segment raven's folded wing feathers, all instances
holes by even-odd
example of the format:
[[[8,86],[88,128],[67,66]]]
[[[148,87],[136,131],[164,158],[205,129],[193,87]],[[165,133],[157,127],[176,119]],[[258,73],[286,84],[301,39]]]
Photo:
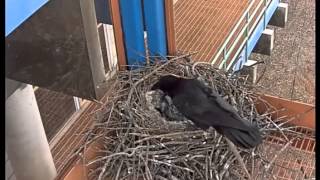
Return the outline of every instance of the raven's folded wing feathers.
[[[173,81],[174,77],[169,77],[171,83],[166,84],[166,82],[162,81],[165,85],[165,91],[172,97],[173,103],[183,115],[194,122],[194,124],[203,129],[207,129],[210,127],[214,127],[219,133],[223,134],[237,145],[246,148],[250,148],[255,146],[260,143],[261,143],[262,139],[258,128],[252,125],[247,121],[243,120],[232,106],[222,99],[219,94],[203,84],[199,81],[194,79],[177,79]]]

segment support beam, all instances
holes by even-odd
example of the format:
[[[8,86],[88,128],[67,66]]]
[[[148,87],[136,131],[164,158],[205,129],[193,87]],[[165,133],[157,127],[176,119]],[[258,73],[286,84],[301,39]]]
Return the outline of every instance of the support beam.
[[[127,65],[125,49],[123,33],[123,30],[122,26],[121,21],[120,9],[119,0],[109,0],[109,2],[111,14],[113,24],[115,43],[117,51],[117,55],[119,70],[126,70],[126,65]]]
[[[15,175],[17,179],[30,180],[53,180],[57,174],[44,129],[37,104],[32,86],[27,84],[23,84],[6,100],[5,129],[6,151]]]
[[[265,29],[262,33],[260,38],[254,48],[252,52],[255,53],[266,55],[271,55],[271,52],[274,46],[274,30],[270,29]]]
[[[107,88],[99,39],[98,35],[96,13],[93,1],[83,0],[72,0],[68,1],[60,0],[50,0],[41,7],[6,37],[5,42],[5,74],[6,78],[33,85],[74,96],[90,99],[100,99],[104,94]]]
[[[241,75],[249,75],[248,80],[249,82],[250,80],[253,84],[256,83],[257,71],[257,67],[256,65],[252,66],[254,64],[258,62],[253,60],[248,60],[244,65],[240,72]]]
[[[176,55],[176,44],[174,20],[174,2],[175,4],[177,0],[173,1],[173,2],[170,0],[165,0],[165,8],[166,28],[167,38],[168,54],[171,55]]]
[[[284,28],[287,21],[288,11],[288,3],[279,3],[278,7],[277,8],[270,21],[269,20],[269,25],[275,26],[279,27]]]

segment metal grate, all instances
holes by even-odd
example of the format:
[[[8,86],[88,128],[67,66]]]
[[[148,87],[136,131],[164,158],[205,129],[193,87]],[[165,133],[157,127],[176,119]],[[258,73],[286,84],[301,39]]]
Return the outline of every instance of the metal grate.
[[[237,0],[236,1],[228,0],[223,1],[205,0],[194,1],[190,0],[180,0],[174,5],[175,17],[176,39],[177,49],[183,52],[199,52],[192,58],[198,61],[210,62],[220,68],[230,69],[235,59],[239,54],[245,45],[250,35],[259,21],[263,16],[267,7],[271,2],[271,0],[253,0],[249,1]]]
[[[316,145],[315,139],[309,137],[314,137],[314,130],[303,128],[296,128],[295,131],[300,132],[309,136],[301,140],[297,140],[293,142],[289,148],[278,156],[272,168],[273,177],[269,177],[278,180],[295,180],[310,179],[315,178],[315,143]],[[272,158],[276,152],[277,152],[283,147],[283,143],[279,139],[277,135],[275,135],[268,138],[267,141],[268,147],[267,152],[274,152],[268,156]]]
[[[178,0],[174,7],[175,15],[176,43],[177,49],[183,52],[197,51],[198,53],[192,58],[201,61],[209,61],[217,53],[218,49],[223,43],[247,7],[249,1],[237,0],[201,0],[197,1],[187,0]]]

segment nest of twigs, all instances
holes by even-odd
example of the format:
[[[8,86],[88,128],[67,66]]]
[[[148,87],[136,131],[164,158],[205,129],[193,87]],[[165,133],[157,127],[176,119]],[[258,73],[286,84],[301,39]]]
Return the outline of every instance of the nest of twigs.
[[[150,180],[157,179],[162,180],[217,179],[272,179],[271,170],[278,155],[287,149],[294,139],[302,138],[306,135],[294,131],[295,127],[289,123],[293,118],[289,119],[285,117],[271,120],[271,114],[277,111],[264,101],[256,94],[257,90],[252,83],[248,82],[246,76],[231,76],[209,64],[203,63],[192,63],[186,55],[173,58],[169,61],[152,65],[148,65],[137,70],[119,72],[114,76],[113,91],[109,98],[107,108],[103,109],[103,118],[96,122],[93,130],[89,139],[95,139],[99,137],[104,145],[102,151],[104,156],[97,157],[86,165],[96,164],[100,167],[88,173],[91,179],[145,179]],[[213,130],[209,132],[205,132],[185,122],[176,122],[168,121],[147,105],[145,95],[160,76],[169,74],[189,78],[201,77],[205,83],[214,89],[238,111],[241,117],[257,125],[265,138],[276,133],[282,147],[275,152],[266,152],[269,144],[265,142],[256,148],[248,150],[234,147],[222,136]],[[265,113],[259,114],[255,106],[258,100],[264,103],[268,109]]]

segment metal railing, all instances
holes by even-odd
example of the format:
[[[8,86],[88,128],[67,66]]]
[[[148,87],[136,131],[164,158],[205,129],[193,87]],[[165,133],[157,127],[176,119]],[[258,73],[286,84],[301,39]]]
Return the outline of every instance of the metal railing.
[[[219,49],[217,53],[214,57],[210,64],[212,64],[216,63],[219,58],[222,54],[223,52],[223,59],[221,63],[219,64],[219,68],[222,68],[229,69],[232,65],[234,61],[237,57],[247,42],[250,36],[254,30],[261,18],[265,13],[265,11],[271,2],[271,0],[261,0],[255,8],[252,14],[249,13],[254,4],[257,0],[251,0],[249,5],[232,30],[221,47]],[[243,41],[233,57],[232,58],[227,68],[226,63],[234,49],[239,42],[244,33],[245,33],[245,37]],[[240,26],[243,22],[245,19],[245,24],[236,38],[229,49],[227,49],[227,45],[229,44],[232,37],[236,35],[236,31]],[[257,18],[255,19],[254,23],[250,28],[249,26],[252,21],[253,21],[255,16],[263,3],[264,3],[264,6]]]
[[[248,24],[253,20],[254,16],[258,11],[258,10],[262,4],[264,2],[265,4],[263,8],[258,16],[255,20],[253,25],[252,26],[249,30],[249,31],[241,45],[237,51],[234,57],[232,57],[232,59],[226,69],[228,70],[233,64],[233,63],[237,57],[244,46],[247,42],[250,36],[253,32],[255,28],[261,19],[261,18],[265,13],[265,11],[270,3],[271,3],[271,0],[264,0],[264,1],[260,1],[260,2],[257,6],[253,13],[254,15],[249,18]],[[246,49],[248,46],[247,44]],[[226,63],[223,64],[226,65]],[[247,49],[246,52],[247,53]],[[247,58],[247,54],[246,55]],[[264,17],[265,19],[265,16]]]

